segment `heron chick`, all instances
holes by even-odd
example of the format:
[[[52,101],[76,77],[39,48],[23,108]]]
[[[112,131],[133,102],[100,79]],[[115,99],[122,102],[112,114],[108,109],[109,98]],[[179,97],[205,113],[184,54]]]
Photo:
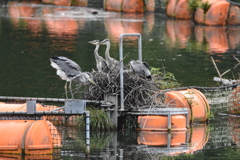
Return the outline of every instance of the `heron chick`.
[[[150,68],[147,62],[142,62],[138,60],[130,60],[130,70],[135,73],[136,73],[140,76],[146,77],[146,78],[150,79],[152,78],[150,70]]]
[[[68,100],[67,89],[67,84],[69,81],[69,89],[73,100],[74,98],[71,86],[72,81],[74,81],[80,83],[86,84],[88,81],[96,85],[92,78],[91,79],[91,74],[88,72],[83,72],[78,64],[70,59],[69,59],[65,57],[62,56],[58,57],[54,57],[50,58],[51,66],[57,70],[56,74],[62,78],[62,80],[66,80],[65,87],[64,85],[66,97]]]
[[[109,39],[105,39],[99,43],[101,44],[99,45],[105,45],[107,46],[105,52],[105,57],[107,64],[107,65],[111,72],[112,71],[118,73],[120,70],[120,62],[115,59],[111,57],[110,56],[109,52],[110,48],[110,41]]]
[[[108,68],[106,60],[98,54],[98,50],[100,46],[99,40],[95,40],[87,42],[95,45],[96,45],[94,52],[95,57],[96,61],[96,65],[99,72],[109,73],[107,72],[109,72],[109,68]]]

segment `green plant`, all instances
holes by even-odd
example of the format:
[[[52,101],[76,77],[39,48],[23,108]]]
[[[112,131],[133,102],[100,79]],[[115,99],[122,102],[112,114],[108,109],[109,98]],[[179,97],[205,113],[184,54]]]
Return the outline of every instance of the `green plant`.
[[[188,0],[189,8],[190,9],[192,13],[196,13],[194,12],[198,9],[196,8],[199,8],[202,2],[200,1],[202,0]]]
[[[180,85],[175,78],[174,74],[169,72],[165,72],[164,69],[162,72],[160,68],[157,68],[151,67],[151,72],[153,80],[157,85],[159,89],[165,89],[172,88],[176,87]]]
[[[201,7],[204,11],[204,13],[206,13],[210,7],[210,5],[208,1],[207,1],[205,2],[204,2],[200,4],[200,9]]]
[[[197,105],[197,102],[194,101],[194,96],[195,92],[194,91],[190,92],[192,91],[188,91],[188,92],[184,94],[190,95],[184,98],[187,100],[187,101],[190,107],[191,105],[191,108],[194,104]]]
[[[204,13],[206,13],[210,7],[210,5],[208,1],[204,2],[203,2],[200,0],[188,0],[189,8],[190,9],[192,13],[196,13],[194,12],[198,9],[196,8],[200,8],[204,10]]]
[[[115,129],[113,123],[111,119],[104,110],[93,107],[90,107],[86,109],[89,111],[90,111],[90,129],[93,130],[102,130],[100,131],[107,130],[111,130]],[[77,127],[79,127],[81,129],[85,129],[85,119],[84,114],[77,119]]]

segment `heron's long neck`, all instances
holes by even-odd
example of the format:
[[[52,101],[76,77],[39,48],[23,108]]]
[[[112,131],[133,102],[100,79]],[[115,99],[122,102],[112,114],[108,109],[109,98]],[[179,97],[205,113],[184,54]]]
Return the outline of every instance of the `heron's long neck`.
[[[98,51],[100,44],[97,44],[95,50],[94,49],[95,56],[96,57],[94,58],[99,57]]]
[[[110,58],[109,52],[110,48],[110,43],[108,43],[110,42],[106,43],[107,49],[106,47],[105,56],[106,60],[108,61]]]

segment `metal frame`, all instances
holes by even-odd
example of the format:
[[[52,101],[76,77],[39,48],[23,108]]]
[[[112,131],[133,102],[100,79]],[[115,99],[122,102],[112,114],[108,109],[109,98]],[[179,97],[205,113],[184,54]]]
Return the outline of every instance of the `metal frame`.
[[[19,116],[19,119],[26,119],[22,117],[24,116],[27,120],[27,116],[31,116],[38,117],[44,115],[76,115],[85,114],[86,128],[85,137],[86,135],[86,153],[89,154],[90,152],[90,112],[86,110],[86,100],[69,100],[65,101],[65,105],[62,107],[59,108],[64,109],[64,111],[52,110],[54,111],[36,111],[36,102],[35,100],[31,100],[26,102],[26,111],[5,111],[0,112],[0,115],[3,116]]]
[[[189,128],[189,122],[188,124],[189,118],[188,120],[189,116],[189,112],[188,108],[160,108],[156,109],[143,109],[136,111],[138,112],[133,112],[129,114],[136,115],[163,115],[168,117],[168,130],[171,130],[171,116],[174,115],[185,115],[186,119],[186,127]]]
[[[121,106],[120,111],[124,111],[124,83],[123,78],[124,80],[123,73],[123,38],[126,36],[137,36],[138,38],[138,60],[141,61],[142,61],[142,43],[141,34],[139,33],[124,33],[126,34],[121,34],[119,38],[119,52],[120,68],[120,96],[121,96],[120,100]]]

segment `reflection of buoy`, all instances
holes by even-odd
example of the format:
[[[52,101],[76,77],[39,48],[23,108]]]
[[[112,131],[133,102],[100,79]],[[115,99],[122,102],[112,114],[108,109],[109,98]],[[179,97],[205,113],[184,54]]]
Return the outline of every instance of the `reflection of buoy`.
[[[185,135],[189,132],[172,132],[171,134],[167,132],[157,132],[141,131],[140,133],[139,131],[137,142],[138,140],[138,144],[151,145],[155,145],[164,146],[170,143],[171,146],[176,145],[174,146],[184,144],[188,142],[189,141],[185,138],[189,137]],[[171,142],[169,142],[167,141],[171,140]]]
[[[0,153],[22,154],[52,154],[53,144],[51,133],[47,122],[43,120],[36,120],[38,121],[32,120],[4,120],[0,121]]]
[[[240,133],[239,135],[240,131],[240,119],[239,117],[235,117],[229,116],[228,121],[228,125],[230,126],[231,130],[231,134],[233,142],[235,142],[235,144],[240,145]]]
[[[240,114],[240,87],[236,87],[231,93],[229,97],[228,104],[228,109],[229,113],[234,114]]]
[[[164,103],[170,107],[183,108],[188,108],[189,112],[189,118],[188,116],[189,122],[204,122],[208,120],[209,118],[210,112],[210,108],[207,100],[205,96],[199,91],[195,89],[186,89],[188,90],[174,91],[166,92],[165,94],[165,98]]]
[[[138,119],[138,124],[140,129],[143,130],[154,130],[169,131],[167,130],[171,129],[171,131],[186,130],[187,130],[186,121],[186,117],[182,115],[172,115],[171,118],[171,128],[168,128],[168,116],[157,116],[148,115],[144,116],[139,116]]]
[[[198,150],[202,149],[207,142],[208,141],[209,133],[206,123],[201,124],[193,125],[192,125],[189,130],[190,131],[170,132],[149,131],[139,131],[137,140],[138,144],[149,145],[148,149],[152,147],[150,146],[166,146],[166,148],[160,148],[159,149],[160,152],[161,150],[165,153],[167,153],[170,155],[178,155],[182,153],[191,153]]]

